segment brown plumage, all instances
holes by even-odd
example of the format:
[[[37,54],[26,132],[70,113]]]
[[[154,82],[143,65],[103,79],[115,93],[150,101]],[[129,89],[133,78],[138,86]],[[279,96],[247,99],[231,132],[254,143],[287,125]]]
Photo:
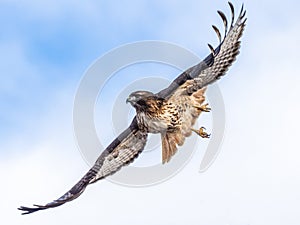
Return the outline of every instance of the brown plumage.
[[[131,94],[127,100],[135,108],[137,113],[130,126],[113,141],[102,153],[96,161],[93,167],[85,174],[83,178],[61,197],[45,205],[34,205],[34,207],[20,207],[24,214],[27,214],[46,209],[56,207],[65,203],[71,201],[80,196],[87,186],[114,173],[124,166],[133,161],[145,147],[147,140],[148,133],[160,133],[162,141],[162,163],[168,162],[176,152],[178,147],[184,144],[185,138],[191,135],[191,131],[195,131],[192,127],[202,111],[210,111],[204,103],[205,99],[204,95],[207,85],[211,84],[224,75],[239,53],[240,41],[246,22],[245,15],[246,11],[242,8],[237,20],[234,23],[234,7],[230,2],[229,4],[232,14],[232,20],[228,30],[228,22],[224,14],[218,10],[225,27],[225,34],[223,40],[218,28],[212,26],[220,41],[219,46],[214,49],[210,44],[209,47],[211,53],[200,63],[186,70],[180,75],[165,89],[156,94],[145,91],[138,91]],[[200,129],[197,133],[203,137],[210,137]]]
[[[204,95],[206,88],[202,88],[191,95],[183,95],[179,92],[173,93],[175,94],[168,99],[163,99],[158,97],[150,92],[140,91],[134,92],[128,97],[127,102],[130,102],[136,110],[137,116],[136,116],[139,129],[144,131],[146,133],[160,133],[162,141],[162,162],[164,163],[169,161],[171,157],[177,152],[177,146],[183,145],[185,138],[191,135],[192,130],[191,129],[201,112],[202,103],[205,101]],[[188,81],[180,88],[184,89],[193,81]]]
[[[174,124],[171,124],[170,128],[165,131],[161,133],[162,147],[162,162],[164,163],[169,162],[171,158],[177,151],[177,147],[183,145],[186,137],[190,136],[192,132],[191,128],[192,128],[200,114],[202,112],[201,107],[205,99],[204,95],[206,88],[202,88],[190,96],[174,96],[170,98],[167,102],[175,102],[177,106],[175,111],[169,111],[168,114],[176,113],[178,116],[178,118]]]

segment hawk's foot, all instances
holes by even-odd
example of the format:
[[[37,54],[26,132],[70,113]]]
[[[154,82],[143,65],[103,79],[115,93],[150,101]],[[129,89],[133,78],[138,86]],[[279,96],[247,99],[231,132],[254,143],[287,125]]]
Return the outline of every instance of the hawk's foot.
[[[210,138],[210,135],[212,135],[205,132],[206,128],[204,127],[202,127],[198,130],[196,130],[192,128],[192,132],[193,131],[201,137],[204,138]]]
[[[200,110],[206,112],[210,112],[211,110],[211,108],[210,108],[208,103],[205,104],[200,106]]]
[[[206,103],[206,104],[199,106],[194,106],[198,109],[199,109],[204,112],[210,112],[211,110],[211,108],[207,106],[210,104]]]

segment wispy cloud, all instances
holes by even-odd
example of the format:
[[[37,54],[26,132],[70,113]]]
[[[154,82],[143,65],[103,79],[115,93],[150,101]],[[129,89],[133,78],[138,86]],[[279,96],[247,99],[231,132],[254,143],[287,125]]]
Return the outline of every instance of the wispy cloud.
[[[269,1],[256,1],[246,2],[249,20],[242,46],[241,54],[229,74],[219,82],[225,100],[227,116],[226,133],[221,153],[216,162],[206,173],[198,174],[203,149],[199,150],[185,169],[172,179],[159,185],[140,189],[123,187],[104,181],[90,186],[79,199],[60,208],[22,218],[15,208],[22,204],[45,203],[68,190],[88,169],[77,149],[73,135],[72,118],[72,105],[77,86],[84,71],[93,60],[112,48],[128,42],[147,39],[160,39],[177,43],[204,55],[208,53],[206,42],[218,43],[210,27],[212,23],[222,26],[215,11],[226,8],[226,2],[211,3],[203,1],[188,1],[183,2],[135,1],[130,3],[93,1],[82,3],[71,1],[1,1],[1,26],[4,32],[0,39],[0,64],[1,72],[0,95],[0,137],[0,175],[3,181],[0,193],[2,201],[0,208],[3,222],[15,224],[29,223],[34,224],[63,224],[67,223],[78,224],[119,224],[129,220],[131,224],[183,223],[196,224],[262,224],[294,224],[300,221],[296,199],[299,199],[299,159],[298,128],[300,124],[299,115],[299,70],[297,66],[299,55],[299,21],[296,17],[298,1],[290,0],[284,3]],[[233,1],[236,6],[240,6],[240,1]]]

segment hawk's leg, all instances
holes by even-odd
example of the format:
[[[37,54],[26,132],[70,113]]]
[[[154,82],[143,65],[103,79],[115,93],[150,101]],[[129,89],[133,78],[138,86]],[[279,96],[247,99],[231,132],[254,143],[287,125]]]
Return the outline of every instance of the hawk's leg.
[[[211,134],[209,134],[205,132],[206,128],[204,127],[202,127],[198,130],[196,130],[192,128],[191,130],[195,132],[197,134],[203,138],[209,138]]]
[[[195,106],[195,108],[199,109],[204,112],[210,112],[211,110],[211,108],[210,108],[208,103],[205,104],[200,106]]]

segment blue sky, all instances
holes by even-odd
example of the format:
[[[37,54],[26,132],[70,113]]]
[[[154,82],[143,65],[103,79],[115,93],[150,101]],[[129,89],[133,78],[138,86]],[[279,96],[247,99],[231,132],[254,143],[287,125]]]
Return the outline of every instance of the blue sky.
[[[4,215],[4,221],[16,224],[39,224],[66,223],[81,224],[89,217],[88,224],[98,224],[102,219],[104,224],[119,224],[127,220],[134,224],[157,224],[155,217],[166,223],[179,224],[185,222],[191,224],[285,224],[290,225],[300,223],[300,218],[296,211],[299,205],[295,200],[300,198],[299,159],[298,128],[300,124],[299,92],[300,72],[298,67],[300,34],[299,1],[289,0],[284,2],[264,1],[245,1],[248,19],[240,56],[226,77],[219,82],[226,106],[226,132],[221,153],[214,165],[204,175],[197,172],[202,153],[198,152],[184,170],[176,176],[163,184],[143,189],[126,188],[104,181],[93,185],[76,203],[25,218],[20,216],[16,209],[20,204],[43,203],[57,197],[71,186],[88,168],[77,149],[72,122],[72,109],[74,97],[81,78],[93,61],[110,50],[126,43],[147,40],[159,40],[172,42],[191,50],[202,58],[208,53],[207,42],[217,45],[217,39],[211,28],[212,24],[222,25],[216,11],[220,9],[229,14],[226,0],[216,2],[201,0],[169,1],[129,1],[125,4],[121,1],[30,1],[0,0],[0,7],[0,68],[1,72],[0,93],[0,175],[5,182],[0,192],[5,204],[1,204],[0,208]],[[113,208],[120,213],[120,218],[115,218],[114,213],[107,209]],[[242,1],[232,1],[238,9]],[[117,199],[108,196],[117,197],[121,202],[115,203]]]

